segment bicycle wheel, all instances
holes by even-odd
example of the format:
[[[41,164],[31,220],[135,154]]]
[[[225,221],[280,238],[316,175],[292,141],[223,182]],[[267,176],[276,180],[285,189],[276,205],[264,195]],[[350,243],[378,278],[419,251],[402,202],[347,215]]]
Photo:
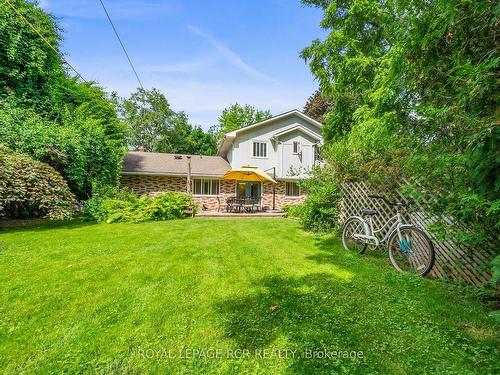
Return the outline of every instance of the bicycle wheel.
[[[418,228],[413,226],[400,229],[401,241],[396,230],[389,237],[387,246],[390,260],[393,266],[400,272],[408,272],[424,276],[430,272],[434,264],[435,258],[435,254],[434,247],[432,242],[425,232]]]
[[[359,253],[363,253],[366,250],[367,244],[362,240],[354,238],[354,235],[357,234],[366,235],[365,227],[363,222],[359,218],[355,217],[350,217],[346,222],[343,229],[342,236],[342,242],[345,249],[349,251],[354,251]]]

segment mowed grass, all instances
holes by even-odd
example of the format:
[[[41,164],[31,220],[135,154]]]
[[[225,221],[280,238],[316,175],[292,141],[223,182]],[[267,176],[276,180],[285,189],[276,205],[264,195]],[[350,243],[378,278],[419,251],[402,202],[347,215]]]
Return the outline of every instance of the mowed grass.
[[[144,373],[321,374],[325,373],[474,374],[499,373],[498,328],[468,289],[442,282],[395,273],[384,256],[351,254],[344,251],[338,240],[328,236],[317,236],[303,232],[295,222],[283,219],[201,219],[139,224],[70,224],[0,232],[0,373],[108,373],[127,374]],[[317,357],[330,358],[309,358],[314,350]]]

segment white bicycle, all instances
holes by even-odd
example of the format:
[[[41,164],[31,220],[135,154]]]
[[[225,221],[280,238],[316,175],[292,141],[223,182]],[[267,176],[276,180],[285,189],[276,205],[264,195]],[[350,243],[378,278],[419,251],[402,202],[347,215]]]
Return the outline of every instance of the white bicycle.
[[[347,219],[343,228],[342,237],[343,246],[347,250],[363,253],[369,245],[381,246],[386,243],[390,261],[394,268],[400,272],[409,272],[424,276],[430,272],[435,262],[435,253],[433,243],[424,231],[411,224],[404,224],[401,213],[402,208],[410,205],[412,201],[402,202],[392,202],[382,196],[376,195],[369,195],[369,198],[377,199],[381,199],[389,205],[397,207],[397,213],[392,217],[381,227],[376,229],[373,224],[372,215],[378,215],[378,210],[365,208],[361,210],[361,216],[352,216]],[[377,235],[389,226],[389,230],[381,240]]]

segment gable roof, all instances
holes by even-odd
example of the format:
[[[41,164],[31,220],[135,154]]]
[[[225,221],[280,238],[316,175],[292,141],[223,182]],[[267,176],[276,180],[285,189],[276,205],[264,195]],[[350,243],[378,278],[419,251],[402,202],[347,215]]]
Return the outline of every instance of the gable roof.
[[[191,156],[191,176],[218,177],[223,176],[230,168],[229,164],[226,160],[219,156],[210,156],[192,155],[163,153],[143,152],[129,152],[125,154],[123,163],[122,174],[127,175],[153,175],[176,176],[187,176],[188,168],[188,156]]]
[[[290,117],[295,116],[301,118],[317,128],[321,129],[324,125],[319,122],[301,112],[294,108],[293,110],[279,114],[268,119],[257,123],[246,126],[230,132],[226,133],[219,143],[218,151],[218,155],[224,154],[228,149],[233,140],[241,133],[255,128],[266,126],[274,122]]]
[[[238,129],[231,132],[226,133],[226,136],[236,136],[240,133],[254,128],[264,126],[281,119],[289,117],[294,115],[299,117],[317,127],[321,129],[324,125],[319,122],[301,112],[294,108],[293,110],[282,113],[260,122],[254,124],[248,125]]]
[[[312,138],[320,142],[321,138],[321,137],[309,130],[305,127],[299,124],[295,126],[285,129],[284,130],[274,134],[271,139],[277,139],[282,136],[286,134],[288,134],[295,131],[299,131],[310,136]]]

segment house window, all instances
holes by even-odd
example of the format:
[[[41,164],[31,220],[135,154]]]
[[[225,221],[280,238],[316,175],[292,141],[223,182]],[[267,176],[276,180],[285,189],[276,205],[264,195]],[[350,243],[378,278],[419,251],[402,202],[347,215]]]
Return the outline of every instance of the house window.
[[[219,195],[220,186],[220,182],[218,179],[200,178],[194,178],[193,181],[193,191],[194,195]]]
[[[264,142],[253,142],[253,156],[256,157],[267,157],[267,144]]]
[[[286,182],[285,184],[286,196],[291,197],[299,197],[300,195],[300,188],[297,182]]]
[[[293,154],[297,154],[300,153],[300,142],[298,141],[294,141],[293,144]]]

